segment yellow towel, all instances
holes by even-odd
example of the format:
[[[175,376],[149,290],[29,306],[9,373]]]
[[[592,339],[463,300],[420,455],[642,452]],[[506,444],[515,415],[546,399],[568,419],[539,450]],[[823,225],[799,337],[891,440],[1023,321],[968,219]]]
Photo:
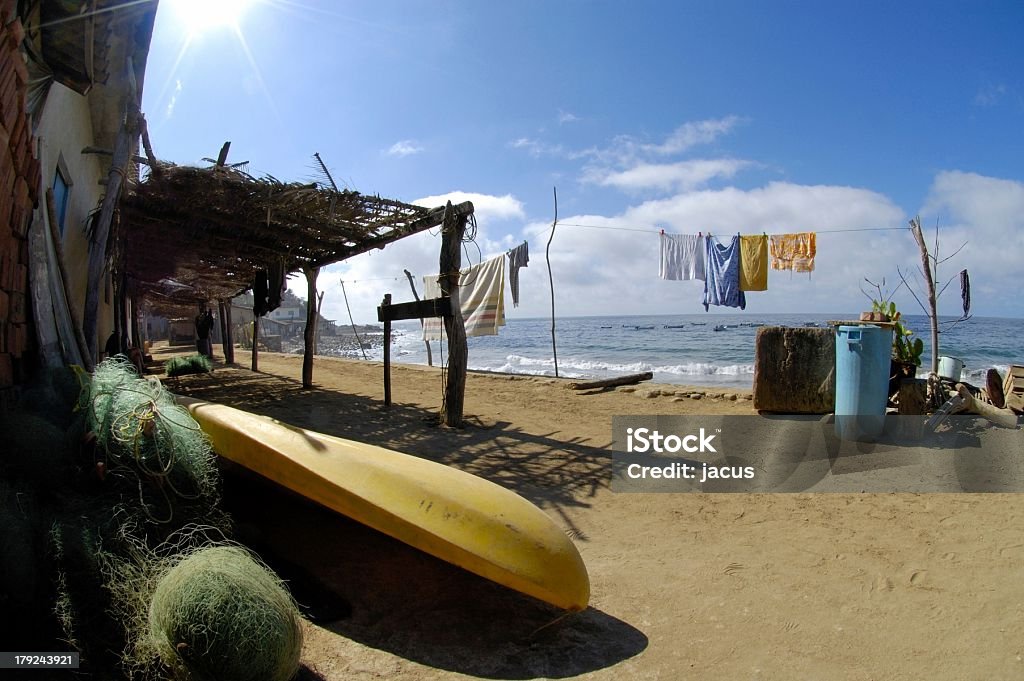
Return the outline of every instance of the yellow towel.
[[[763,291],[767,289],[768,250],[768,240],[766,235],[740,236],[740,291]]]
[[[772,269],[781,270],[792,270],[798,272],[810,272],[814,270],[814,261],[816,253],[816,235],[812,232],[775,235],[771,236],[771,243]]]

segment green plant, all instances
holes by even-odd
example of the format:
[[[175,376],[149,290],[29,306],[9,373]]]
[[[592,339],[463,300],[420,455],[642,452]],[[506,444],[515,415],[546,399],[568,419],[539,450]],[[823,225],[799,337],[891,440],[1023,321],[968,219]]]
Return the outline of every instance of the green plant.
[[[920,337],[912,339],[913,331],[905,327],[900,320],[900,312],[891,317],[894,324],[893,358],[900,362],[912,364],[919,367],[922,363],[921,359],[925,345]]]

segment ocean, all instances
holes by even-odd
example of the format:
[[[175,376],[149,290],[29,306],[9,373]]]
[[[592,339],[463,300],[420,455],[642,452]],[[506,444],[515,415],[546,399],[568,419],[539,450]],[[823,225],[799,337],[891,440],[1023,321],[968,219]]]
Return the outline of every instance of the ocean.
[[[604,378],[652,370],[657,383],[752,388],[757,326],[826,326],[828,320],[857,318],[846,315],[763,315],[747,314],[684,315],[564,318],[555,320],[559,376],[577,378]],[[940,354],[959,358],[965,362],[964,379],[976,385],[983,385],[986,370],[995,367],[1004,375],[1009,364],[1024,364],[1024,319],[973,318],[954,326],[943,325],[940,337]],[[469,369],[519,374],[555,376],[550,319],[510,319],[497,336],[468,338]],[[428,359],[417,321],[395,323],[392,356],[394,362],[425,365]],[[929,322],[925,316],[909,316],[903,320],[926,344],[923,367],[930,366]],[[435,366],[439,364],[443,352],[437,342],[431,344]],[[371,359],[382,360],[382,347],[366,351]],[[349,357],[362,357],[358,351],[342,353]]]

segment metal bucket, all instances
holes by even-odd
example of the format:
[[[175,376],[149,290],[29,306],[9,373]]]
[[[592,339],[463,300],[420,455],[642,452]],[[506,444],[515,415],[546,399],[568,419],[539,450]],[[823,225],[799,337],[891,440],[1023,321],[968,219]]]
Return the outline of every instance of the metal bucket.
[[[940,377],[945,378],[954,382],[960,382],[962,371],[965,366],[964,362],[957,358],[946,356],[939,356],[938,373]]]

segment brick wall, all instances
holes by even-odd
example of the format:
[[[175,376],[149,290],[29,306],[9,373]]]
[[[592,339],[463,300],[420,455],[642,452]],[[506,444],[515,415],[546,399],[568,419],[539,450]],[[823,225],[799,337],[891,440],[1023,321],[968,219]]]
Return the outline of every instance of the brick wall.
[[[20,21],[16,19],[0,27],[0,407],[8,406],[13,400],[18,386],[23,379],[24,367],[32,350],[29,329],[28,246],[26,236],[32,213],[39,199],[40,181],[40,163],[35,157],[36,146],[30,119],[26,111],[28,73],[20,47],[25,32]],[[14,1],[2,0],[0,4],[0,24],[11,17]]]

